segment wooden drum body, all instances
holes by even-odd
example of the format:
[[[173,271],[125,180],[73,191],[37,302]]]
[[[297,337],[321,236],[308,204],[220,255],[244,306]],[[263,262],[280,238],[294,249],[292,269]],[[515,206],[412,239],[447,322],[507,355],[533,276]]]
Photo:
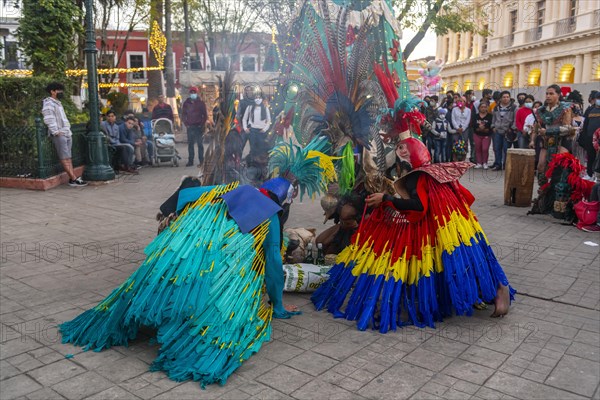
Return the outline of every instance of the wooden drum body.
[[[514,149],[512,148],[507,150],[507,155],[505,171],[504,194],[504,205],[522,207],[530,207],[531,205],[535,175],[535,150],[531,149]]]

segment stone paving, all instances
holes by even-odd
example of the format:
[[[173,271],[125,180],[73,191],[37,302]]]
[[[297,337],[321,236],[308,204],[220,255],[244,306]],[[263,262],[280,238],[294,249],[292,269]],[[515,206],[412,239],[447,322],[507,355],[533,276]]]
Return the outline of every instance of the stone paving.
[[[0,296],[1,341],[0,346],[0,399],[328,399],[600,399],[600,247],[586,246],[585,241],[600,243],[600,234],[582,232],[546,216],[526,216],[527,209],[503,206],[503,175],[492,171],[473,170],[461,181],[478,197],[474,209],[511,282],[520,292],[507,317],[497,320],[488,317],[492,310],[476,312],[473,318],[453,317],[438,325],[436,330],[408,327],[384,335],[372,331],[358,332],[352,322],[333,319],[329,313],[314,311],[307,294],[285,295],[285,301],[298,305],[305,313],[288,321],[273,321],[273,339],[231,376],[225,386],[212,385],[202,390],[196,382],[173,382],[163,373],[147,371],[157,352],[157,345],[150,344],[143,333],[127,347],[118,347],[97,353],[61,343],[55,326],[93,306],[134,271],[143,258],[143,249],[157,233],[155,217],[159,204],[175,190],[183,173],[196,174],[196,168],[144,168],[138,176],[125,176],[110,184],[80,189],[62,187],[46,192],[0,189],[0,237],[1,241]],[[318,201],[294,204],[288,226],[311,226],[324,230]]]

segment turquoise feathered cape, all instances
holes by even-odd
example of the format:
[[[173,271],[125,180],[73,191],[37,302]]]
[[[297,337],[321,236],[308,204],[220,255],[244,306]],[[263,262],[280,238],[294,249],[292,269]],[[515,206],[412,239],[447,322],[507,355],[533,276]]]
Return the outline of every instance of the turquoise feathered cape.
[[[233,219],[227,217],[227,207],[220,196],[236,188],[235,184],[218,186],[205,193],[195,202],[186,207],[177,219],[148,245],[145,251],[146,259],[130,277],[94,308],[61,325],[62,341],[96,351],[100,351],[114,345],[125,345],[137,335],[140,325],[156,328],[160,348],[151,370],[164,370],[171,379],[179,381],[192,379],[200,382],[202,386],[216,382],[224,384],[229,375],[270,339],[272,308],[263,301],[265,265],[263,244],[269,229],[268,219],[246,234],[242,233]]]

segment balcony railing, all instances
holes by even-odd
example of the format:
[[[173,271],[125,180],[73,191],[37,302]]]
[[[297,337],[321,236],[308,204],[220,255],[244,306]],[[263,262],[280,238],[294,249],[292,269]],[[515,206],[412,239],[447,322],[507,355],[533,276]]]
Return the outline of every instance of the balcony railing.
[[[576,29],[576,18],[574,17],[570,17],[557,21],[555,27],[555,36],[559,36],[568,34],[574,32]]]
[[[502,37],[501,44],[502,42],[502,47],[505,48],[512,47],[514,43],[514,34],[510,34],[512,35],[509,35]]]
[[[526,41],[527,43],[536,41],[540,40],[542,35],[542,31],[541,27],[538,27],[530,29],[526,32]]]

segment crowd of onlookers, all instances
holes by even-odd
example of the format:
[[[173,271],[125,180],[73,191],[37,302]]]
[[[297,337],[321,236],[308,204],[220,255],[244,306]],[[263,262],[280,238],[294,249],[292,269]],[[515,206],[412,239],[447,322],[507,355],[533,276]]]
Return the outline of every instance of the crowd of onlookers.
[[[152,165],[154,148],[153,142],[147,133],[143,122],[130,110],[125,111],[122,117],[118,119],[115,111],[109,110],[103,115],[100,125],[101,130],[105,135],[107,139],[109,148],[114,152],[114,166],[118,171],[137,174],[138,169],[147,165]]]
[[[473,90],[468,90],[462,94],[450,90],[441,99],[437,96],[424,97],[421,110],[427,121],[423,130],[423,140],[432,154],[433,162],[443,162],[467,159],[476,164],[475,168],[484,169],[501,170],[505,168],[507,149],[512,148],[536,148],[537,160],[544,145],[534,138],[536,132],[545,132],[544,121],[540,120],[538,110],[543,105],[545,111],[564,103],[570,108],[572,133],[561,140],[561,146],[576,156],[587,169],[586,179],[594,181],[594,164],[597,157],[600,131],[600,92],[592,91],[586,104],[579,91],[570,91],[564,98],[565,89],[552,84],[548,89],[544,100],[536,99],[532,94],[518,93],[515,100],[509,91],[493,91],[489,89],[483,90],[481,99],[476,99]],[[494,161],[490,166],[489,161],[490,147],[494,153]],[[557,96],[554,104],[548,104],[554,100],[553,96]]]

